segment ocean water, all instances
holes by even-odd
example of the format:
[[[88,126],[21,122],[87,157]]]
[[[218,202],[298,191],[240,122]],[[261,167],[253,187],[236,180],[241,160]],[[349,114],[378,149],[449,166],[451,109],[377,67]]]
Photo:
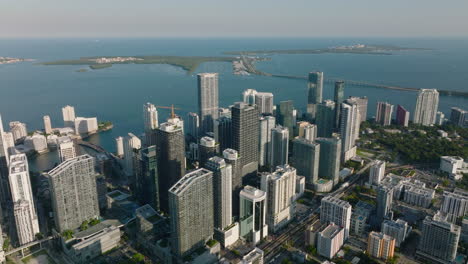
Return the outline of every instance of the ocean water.
[[[272,60],[256,63],[259,70],[279,74],[304,75],[313,70],[322,70],[325,76],[410,87],[468,91],[468,39],[346,39],[335,38],[331,39],[100,39],[43,39],[39,40],[17,39],[0,39],[0,56],[29,58],[37,61],[5,65],[0,65],[0,110],[5,128],[10,121],[17,120],[27,123],[29,130],[42,129],[42,115],[50,115],[54,127],[62,126],[61,106],[74,105],[77,116],[96,116],[100,120],[108,120],[114,122],[114,129],[89,138],[110,151],[115,151],[114,138],[130,132],[141,134],[143,129],[142,105],[147,101],[162,106],[174,105],[181,109],[176,112],[184,117],[186,113],[197,109],[196,72],[219,72],[220,106],[227,106],[240,99],[241,92],[248,88],[275,93],[275,102],[292,99],[297,109],[304,110],[306,101],[306,80],[299,80],[259,76],[240,76],[232,74],[232,65],[228,63],[206,63],[201,65],[194,74],[189,74],[180,68],[168,65],[115,65],[110,68],[85,72],[75,72],[87,66],[48,66],[36,65],[37,62],[77,58],[85,56],[177,55],[198,56],[220,55],[224,51],[268,49],[287,49],[322,48],[341,45],[366,44],[397,45],[402,47],[427,48],[432,50],[399,52],[394,55],[324,54],[298,55],[272,55]],[[413,113],[417,93],[372,88],[345,86],[345,96],[369,96],[368,117],[374,116],[377,101],[387,101],[393,104],[401,104]],[[468,98],[440,96],[439,109],[448,115],[452,106],[468,108]],[[333,85],[326,84],[324,88],[324,99],[333,98]],[[165,120],[169,113],[165,110],[159,110],[159,121]]]

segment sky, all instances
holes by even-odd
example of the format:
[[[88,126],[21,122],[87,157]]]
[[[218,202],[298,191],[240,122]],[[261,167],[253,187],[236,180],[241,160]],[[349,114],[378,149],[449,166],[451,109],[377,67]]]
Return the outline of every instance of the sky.
[[[299,0],[64,0],[0,0],[0,38],[99,37],[352,37],[449,37],[468,36],[468,0]]]

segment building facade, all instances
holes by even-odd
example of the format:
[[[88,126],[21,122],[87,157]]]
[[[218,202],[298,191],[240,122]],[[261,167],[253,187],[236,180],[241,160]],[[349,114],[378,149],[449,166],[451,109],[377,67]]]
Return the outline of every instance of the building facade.
[[[410,112],[406,110],[403,106],[399,105],[397,107],[396,117],[396,121],[397,125],[407,127],[409,123],[410,116]]]
[[[318,179],[319,173],[320,149],[321,146],[315,142],[309,141],[303,138],[297,138],[293,140],[293,165],[297,170],[297,174],[305,177],[307,184],[311,185],[315,183]]]
[[[320,221],[324,223],[334,223],[344,229],[344,241],[349,237],[351,217],[352,211],[352,206],[347,202],[339,199],[330,195],[325,197],[321,200],[320,217]]]
[[[213,123],[218,117],[218,102],[219,98],[218,91],[218,73],[201,73],[197,75],[198,85],[198,101],[200,124],[201,127],[200,132],[201,130],[200,136],[204,136],[206,132],[213,132]]]
[[[436,120],[436,116],[438,111],[439,95],[438,91],[435,89],[420,89],[418,93],[414,114],[413,119],[414,124],[420,124],[426,126],[435,124]]]
[[[391,125],[393,110],[394,106],[387,102],[377,102],[376,117],[375,119],[376,123],[381,124],[379,125],[386,126]]]

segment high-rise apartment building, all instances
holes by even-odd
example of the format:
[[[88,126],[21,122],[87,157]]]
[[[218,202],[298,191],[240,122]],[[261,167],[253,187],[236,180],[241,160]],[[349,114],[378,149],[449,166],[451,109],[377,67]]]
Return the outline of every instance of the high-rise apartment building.
[[[70,137],[61,137],[57,139],[57,154],[58,152],[60,162],[63,162],[69,159],[74,159],[77,155],[75,148],[75,144],[74,143]]]
[[[272,171],[276,169],[277,166],[281,166],[287,164],[288,164],[288,159],[289,137],[289,131],[286,127],[278,126],[271,130],[271,155],[270,168]]]
[[[35,240],[35,235],[40,232],[39,227],[38,218],[33,196],[30,179],[28,162],[25,154],[10,155],[9,168],[9,182],[11,190],[11,198],[13,203],[13,207],[16,229],[20,245],[26,244]]]
[[[153,145],[139,150],[136,156],[135,180],[136,196],[140,204],[149,204],[153,208],[158,211],[160,210],[159,193],[159,176],[157,158],[156,150],[156,146]]]
[[[331,137],[336,125],[335,123],[336,113],[336,106],[334,101],[328,100],[323,101],[323,102],[316,105],[316,115],[315,122],[317,125],[318,129],[317,133],[319,137]]]
[[[453,223],[460,224],[456,221],[461,217],[468,215],[468,192],[460,189],[455,189],[454,192],[449,192],[445,191],[443,194],[443,199],[440,211],[447,215],[447,220]]]
[[[436,114],[436,119],[435,124],[440,126],[444,124],[445,120],[445,114],[442,112],[438,111]]]
[[[343,81],[338,81],[336,82],[335,83],[334,95],[335,109],[335,129],[339,129],[340,122],[341,104],[343,103],[344,99],[344,91],[345,85]]]
[[[323,72],[317,72],[319,71],[315,72],[310,72],[308,76],[308,85],[307,112],[311,119],[312,120],[314,120],[316,116],[316,105],[322,102],[323,84]]]
[[[307,140],[303,138],[297,138],[292,141],[293,145],[293,160],[292,164],[297,170],[298,175],[304,176],[307,184],[311,185],[315,183],[318,179],[319,171],[320,149],[320,145],[312,141]]]
[[[3,208],[5,210],[6,202],[10,200],[9,175],[9,166],[8,168],[9,160],[9,155],[7,143],[5,138],[5,134],[1,114],[0,117],[0,214]]]
[[[385,102],[377,102],[376,117],[375,119],[376,123],[386,126],[391,125],[392,118],[393,112],[393,108],[394,106],[389,103]]]
[[[342,161],[344,162],[348,160],[356,155],[356,148],[355,143],[359,136],[360,120],[360,114],[358,106],[356,103],[343,103],[341,110],[341,123],[340,127],[342,142]]]
[[[169,190],[169,210],[171,225],[171,244],[173,253],[180,258],[182,258],[190,254],[194,251],[204,246],[206,241],[212,237],[214,228],[213,209],[213,172],[202,168],[191,172],[178,180]]]
[[[46,115],[47,116],[43,116],[44,128],[44,132],[47,134],[52,134],[52,126],[50,116]]]
[[[418,93],[413,119],[414,124],[420,124],[426,126],[434,124],[436,120],[436,115],[438,110],[439,96],[439,92],[435,89],[420,89]]]
[[[232,213],[234,217],[239,217],[239,194],[242,188],[242,178],[241,171],[242,169],[239,156],[237,151],[233,149],[225,149],[223,152],[223,157],[227,164],[231,165],[232,175]]]
[[[287,165],[279,166],[273,173],[266,173],[262,175],[261,182],[261,189],[267,194],[267,223],[271,231],[274,233],[276,232],[287,224],[293,219],[295,212],[294,200],[296,193],[296,169]]]
[[[289,100],[287,101],[282,101],[277,105],[276,114],[276,120],[278,124],[284,127],[288,128],[290,137],[292,138],[294,134],[294,127],[295,123],[294,112],[294,108],[293,101]]]
[[[345,231],[343,227],[335,224],[331,222],[329,225],[317,234],[317,253],[320,255],[329,259],[332,259],[340,249],[344,242],[344,231]]]
[[[395,242],[395,238],[379,232],[372,231],[369,235],[368,240],[367,253],[371,256],[377,258],[385,259],[386,260],[392,258],[394,255]]]
[[[143,105],[143,110],[144,130],[145,136],[144,145],[149,146],[153,145],[155,144],[153,135],[154,131],[158,126],[158,112],[156,106],[148,102]]]
[[[368,102],[368,98],[364,96],[365,97],[359,97],[351,96],[343,102],[349,104],[353,104],[353,103],[357,105],[360,117],[360,123],[361,123],[367,120],[367,114]]]
[[[255,96],[257,93],[257,91],[253,89],[246,89],[242,94],[242,101],[248,105],[255,104]]]
[[[159,175],[161,175],[159,183],[160,190],[160,206],[162,211],[168,212],[169,208],[168,195],[168,190],[180,179],[185,175],[186,171],[185,148],[185,143],[183,131],[181,123],[175,118],[173,119],[169,119],[168,122],[162,123],[156,131],[156,145],[158,164],[158,169]]]
[[[451,109],[450,122],[455,125],[462,127],[467,127],[468,125],[468,111],[462,109],[457,107],[452,107]]]
[[[206,132],[213,132],[213,123],[218,117],[218,95],[218,73],[201,73],[197,75],[198,81],[198,101],[200,124],[200,136],[205,136]]]
[[[320,145],[319,160],[319,164],[318,177],[320,178],[327,179],[333,181],[333,186],[339,183],[340,158],[341,156],[341,139],[338,137],[333,137],[331,138],[317,138],[315,142]]]
[[[81,117],[76,117],[74,121],[74,126],[76,135],[83,134],[89,134],[96,133],[98,130],[98,122],[96,117],[89,118]]]
[[[385,220],[382,224],[382,233],[391,237],[395,238],[395,246],[399,248],[406,238],[408,236],[411,229],[407,222],[401,219],[399,219],[395,221],[393,220]]]
[[[379,160],[375,160],[373,164],[371,165],[369,173],[369,184],[378,186],[381,182],[385,176],[385,174],[386,162],[384,161]]]
[[[246,240],[255,244],[259,242],[268,235],[268,226],[266,222],[266,193],[263,191],[251,186],[247,185],[241,190],[240,195],[240,236],[245,238]]]
[[[302,122],[298,122],[296,126],[297,132],[298,137],[303,138],[304,138],[310,141],[314,141],[317,137],[317,125],[313,124],[308,123],[310,122],[300,121]]]
[[[189,112],[188,114],[187,129],[187,133],[191,142],[197,142],[197,141],[199,137],[200,122],[199,117],[197,113]],[[216,136],[216,120],[215,122],[215,126],[214,131]]]
[[[124,155],[124,138],[120,136],[116,138],[115,137],[116,147],[116,155],[119,157],[123,157]]]
[[[208,137],[209,136],[205,136],[200,139],[200,142],[198,147],[199,159],[198,157],[200,167],[205,167],[206,162],[212,157],[216,155],[217,151],[217,145],[214,138]]]
[[[447,221],[446,216],[439,212],[432,217],[428,216],[423,220],[422,234],[416,254],[424,259],[429,260],[434,263],[452,263],[456,257],[457,253],[457,248],[461,232],[461,227]]]
[[[269,115],[273,114],[273,108],[274,104],[273,99],[273,93],[259,92],[255,94],[255,103],[258,107],[259,111],[260,114],[264,114]]]
[[[124,150],[124,171],[127,177],[134,175],[134,156],[135,158],[136,151],[140,149],[142,145],[140,139],[132,133],[128,133],[128,135],[124,138],[123,142]]]
[[[69,229],[73,230],[79,227],[83,221],[99,217],[99,208],[96,181],[97,174],[95,171],[95,161],[93,157],[87,154],[65,161],[47,173],[51,194],[52,205],[54,216],[55,227],[59,233]]]
[[[232,108],[232,130],[233,148],[238,152],[241,162],[242,169],[241,173],[243,180],[245,176],[256,176],[256,172],[258,168],[259,154],[258,146],[259,134],[259,125],[258,110],[256,105],[248,105],[244,103],[236,103]]]
[[[346,240],[349,236],[350,227],[352,210],[352,206],[347,202],[330,195],[325,197],[321,200],[320,217],[320,221],[324,223],[334,223],[340,227],[344,228],[344,240]]]
[[[70,106],[68,105],[62,108],[62,112],[64,124],[65,127],[70,127],[74,128],[75,122],[74,122],[76,117],[75,114],[75,110],[73,106]]]
[[[391,210],[393,201],[393,191],[390,187],[386,186],[379,186],[377,190],[377,209],[376,213],[378,224],[379,226],[383,221],[383,220],[387,218]]]
[[[403,106],[399,105],[397,106],[396,119],[396,123],[400,126],[402,126],[407,127],[409,122],[410,114],[410,112],[406,110]]]
[[[222,230],[232,224],[232,166],[226,163],[224,159],[220,157],[211,157],[207,162],[205,167],[209,170],[213,172],[213,190],[214,212],[214,227],[218,229]]]
[[[10,131],[13,135],[13,136],[15,143],[17,143],[22,140],[28,135],[26,125],[25,123],[22,123],[18,121],[13,121],[9,123]]]
[[[272,129],[274,129],[276,125],[276,121],[275,117],[271,116],[260,116],[259,123],[259,166],[267,166],[270,164],[271,152]]]

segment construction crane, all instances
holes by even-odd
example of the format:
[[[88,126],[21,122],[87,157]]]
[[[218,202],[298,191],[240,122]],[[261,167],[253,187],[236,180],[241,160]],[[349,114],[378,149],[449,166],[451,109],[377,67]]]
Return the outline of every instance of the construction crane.
[[[171,109],[171,118],[175,118],[175,111],[173,110],[180,110],[180,108],[175,108],[173,104],[170,107],[166,106],[154,106],[157,108],[167,109]]]

